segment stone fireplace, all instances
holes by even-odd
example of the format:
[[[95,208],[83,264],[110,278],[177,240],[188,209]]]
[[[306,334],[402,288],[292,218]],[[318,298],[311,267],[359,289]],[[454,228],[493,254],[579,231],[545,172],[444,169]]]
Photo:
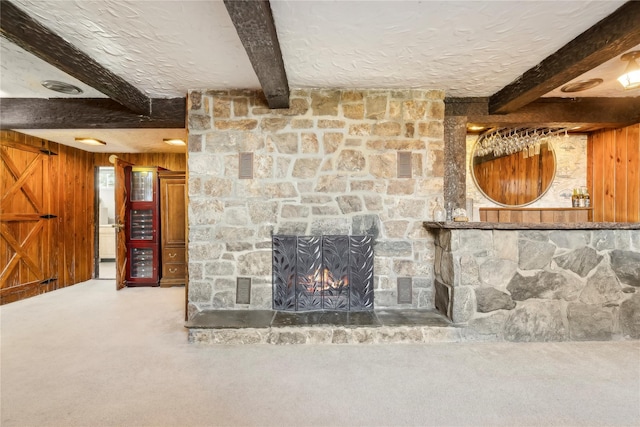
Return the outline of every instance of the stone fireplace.
[[[314,311],[318,310],[357,311],[372,310],[374,306],[374,298],[373,249],[371,236],[273,236],[273,309],[285,311]]]
[[[189,239],[189,317],[204,310],[271,309],[273,303],[272,236],[370,235],[374,250],[372,283],[375,309],[433,308],[434,256],[433,237],[423,228],[422,222],[429,219],[437,197],[442,197],[444,173],[444,92],[437,90],[327,90],[305,89],[291,91],[289,110],[270,110],[260,92],[245,90],[190,92],[188,105]],[[238,278],[250,282],[250,299],[237,299]],[[402,287],[403,299],[398,296],[399,280],[410,278],[410,288]]]

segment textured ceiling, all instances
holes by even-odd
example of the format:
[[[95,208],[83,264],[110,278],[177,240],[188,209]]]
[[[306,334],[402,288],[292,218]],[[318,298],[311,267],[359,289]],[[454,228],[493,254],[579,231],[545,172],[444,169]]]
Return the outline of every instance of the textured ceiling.
[[[320,1],[270,0],[290,87],[371,88],[421,87],[445,90],[448,97],[490,96],[625,3],[621,0],[594,1]],[[18,7],[151,97],[183,97],[191,89],[259,88],[260,84],[223,3],[219,0],[178,1],[130,0],[12,0]],[[0,89],[2,97],[57,97],[64,96],[41,89],[39,82],[45,79],[63,80],[77,85],[85,90],[81,97],[103,97],[99,93],[2,39]],[[624,92],[614,80],[625,65],[616,58],[590,73],[605,79],[605,84],[585,92],[568,95],[558,91],[547,94],[555,96],[639,96],[638,91]],[[126,146],[136,146],[134,139],[121,143]]]

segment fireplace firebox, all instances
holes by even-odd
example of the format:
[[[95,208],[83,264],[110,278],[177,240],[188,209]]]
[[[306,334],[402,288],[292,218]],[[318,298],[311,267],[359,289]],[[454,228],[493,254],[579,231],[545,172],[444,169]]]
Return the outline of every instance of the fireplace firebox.
[[[365,311],[374,309],[373,240],[372,236],[348,236],[344,235],[332,236],[300,236],[274,235],[272,239],[273,255],[273,309],[281,311],[312,311],[316,310],[347,311]]]

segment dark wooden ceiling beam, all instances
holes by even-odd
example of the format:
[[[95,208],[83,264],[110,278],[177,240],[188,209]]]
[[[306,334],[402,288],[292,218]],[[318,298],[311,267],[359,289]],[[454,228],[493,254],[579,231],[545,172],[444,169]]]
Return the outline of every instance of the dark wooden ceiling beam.
[[[279,43],[269,1],[265,0],[224,0],[225,5],[257,75],[270,108],[274,109],[289,108],[289,88]]]
[[[489,110],[492,114],[500,114],[513,112],[575,78],[632,48],[640,43],[640,1],[629,1],[614,12],[591,27],[537,65],[527,71],[514,81],[490,97]]]
[[[150,99],[139,90],[123,79],[105,68],[90,57],[32,18],[8,0],[2,0],[0,19],[0,33],[10,41],[27,51],[102,93],[125,107],[138,114],[147,115],[151,113]]]
[[[186,128],[186,98],[160,99],[151,99],[152,114],[148,116],[136,114],[113,100],[105,98],[60,98],[52,99],[28,98],[3,98],[0,104],[0,129],[106,129],[129,128]]]
[[[621,98],[541,98],[521,108],[515,112],[507,114],[490,114],[490,98],[445,98],[445,116],[466,116],[468,124],[479,124],[487,127],[520,125],[547,126],[567,125],[586,126],[590,129],[609,127],[620,127],[640,122],[640,97],[625,97]]]

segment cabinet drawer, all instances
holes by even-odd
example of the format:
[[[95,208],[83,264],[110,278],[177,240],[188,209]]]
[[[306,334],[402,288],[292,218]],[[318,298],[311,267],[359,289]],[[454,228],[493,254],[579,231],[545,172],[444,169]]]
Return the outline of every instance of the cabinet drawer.
[[[186,278],[186,268],[185,264],[175,263],[167,263],[162,265],[163,275],[162,273],[163,278]]]
[[[164,248],[162,252],[162,259],[163,263],[185,263],[185,248]]]

